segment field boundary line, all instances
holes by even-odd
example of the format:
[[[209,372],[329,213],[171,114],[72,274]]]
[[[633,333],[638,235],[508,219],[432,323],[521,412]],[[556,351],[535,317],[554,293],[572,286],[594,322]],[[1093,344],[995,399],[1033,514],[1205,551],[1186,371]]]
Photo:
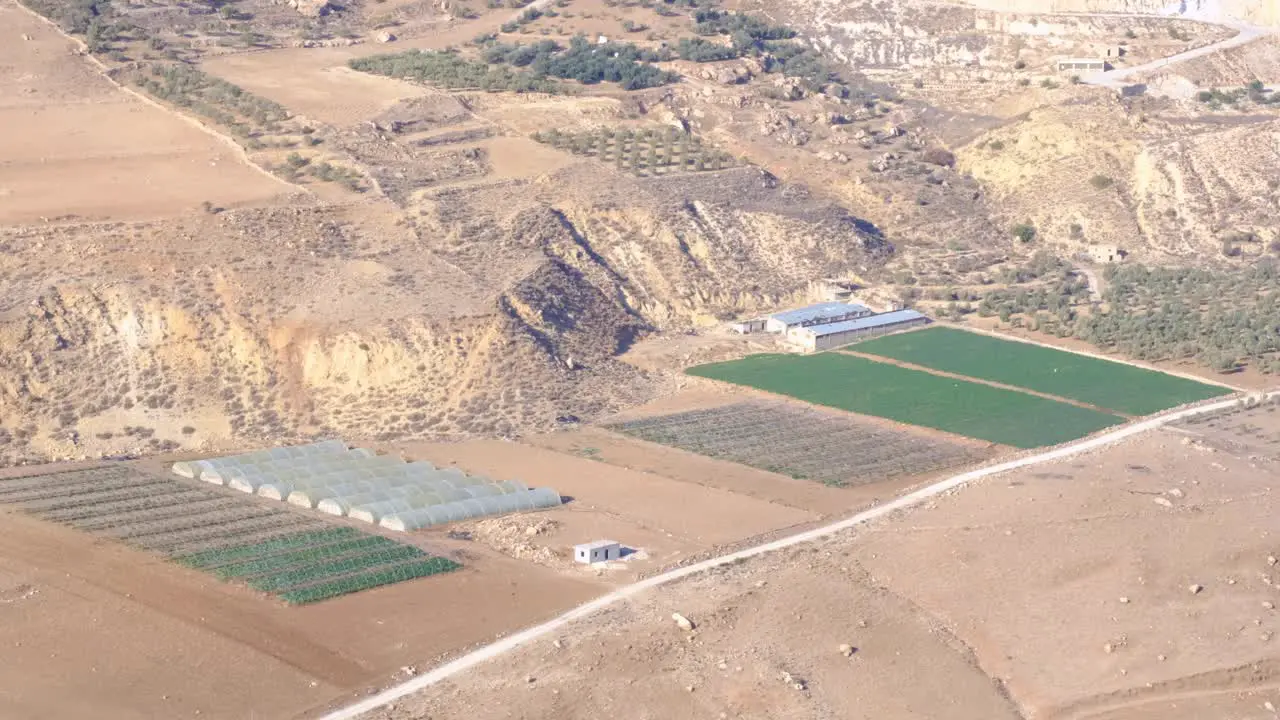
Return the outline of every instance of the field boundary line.
[[[528,628],[467,653],[425,673],[347,706],[321,715],[318,720],[353,720],[368,712],[441,682],[457,674],[554,632],[568,624],[649,590],[702,572],[775,551],[825,538],[903,510],[982,478],[1076,455],[1115,444],[1125,439],[1188,417],[1238,406],[1239,398],[1232,398],[1156,415],[1046,452],[1030,455],[962,473],[916,490],[886,503],[833,523],[655,575],[601,596],[534,627]],[[1280,390],[1261,393],[1264,400],[1280,396]]]
[[[876,362],[899,366],[911,370],[948,378],[986,385],[999,389],[1022,393],[1065,404],[1120,417],[1127,421],[1139,417],[1115,410],[1094,405],[1078,400],[1050,394],[1032,389],[938,369],[895,358],[856,351],[856,345],[850,345],[835,351]]]
[[[953,323],[935,321],[936,325],[1010,341],[1023,343],[1100,360],[1122,364],[1199,383],[1221,387],[1239,393],[1264,392],[1245,388],[1179,371],[1167,370],[1135,361],[1112,357],[1098,353],[1058,346],[1045,342],[970,326]]]
[[[240,161],[279,184],[294,191],[315,198],[314,192],[307,188],[289,182],[275,175],[251,160],[245,148],[231,138],[211,127],[199,119],[170,108],[159,101],[121,83],[111,76],[110,71],[99,59],[89,52],[86,44],[79,38],[68,33],[50,19],[31,9],[18,0],[13,0],[13,5],[47,26],[60,36],[74,44],[78,51],[77,55],[86,59],[102,78],[126,95],[153,107],[194,127],[211,136],[232,151]]]

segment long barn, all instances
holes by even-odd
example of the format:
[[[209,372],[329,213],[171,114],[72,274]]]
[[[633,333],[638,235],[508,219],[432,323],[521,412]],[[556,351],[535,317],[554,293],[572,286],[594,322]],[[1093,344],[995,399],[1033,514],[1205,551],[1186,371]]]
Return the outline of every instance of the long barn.
[[[806,352],[813,352],[839,347],[863,339],[929,323],[928,318],[915,310],[903,309],[839,322],[795,328],[786,333],[789,340]]]

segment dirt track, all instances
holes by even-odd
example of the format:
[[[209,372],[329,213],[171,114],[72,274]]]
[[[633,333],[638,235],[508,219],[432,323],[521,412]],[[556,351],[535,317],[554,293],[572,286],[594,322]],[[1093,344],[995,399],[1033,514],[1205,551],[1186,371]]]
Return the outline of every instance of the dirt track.
[[[1236,400],[1228,400],[1173,412],[1127,425],[1119,429],[1040,453],[970,471],[920,489],[872,509],[834,523],[757,546],[675,569],[622,588],[578,607],[551,621],[528,629],[441,666],[421,676],[352,705],[324,716],[324,720],[349,720],[437,684],[473,667],[534,641],[560,631],[572,622],[589,617],[618,603],[632,599],[651,589],[705,572],[728,566],[776,551],[827,538],[837,533],[884,518],[980,479],[1068,458],[1112,445],[1184,418],[1234,406]]]
[[[488,639],[510,627],[507,622],[532,622],[600,593],[600,585],[472,549],[466,570],[455,575],[396,585],[308,607],[291,608],[257,593],[111,542],[95,541],[87,535],[0,508],[0,643],[13,661],[0,666],[0,716],[30,718],[98,717],[102,718],[189,717],[198,712],[202,718],[285,718],[396,676],[398,669]],[[443,620],[457,615],[467,621]]]
[[[243,151],[218,139],[189,120],[171,114],[116,87],[86,58],[76,53],[77,45],[25,10],[5,0],[0,3],[0,65],[15,70],[0,77],[0,158],[0,223],[25,223],[47,218],[74,216],[87,219],[134,219],[173,215],[199,208],[204,200],[224,205],[250,205],[275,200],[292,192],[290,186],[243,162]]]
[[[743,562],[738,553],[704,573],[683,574],[661,593],[629,593],[617,604],[591,603],[600,614],[571,613],[585,622],[559,623],[496,645],[512,654],[486,662],[475,656],[414,681],[418,695],[374,698],[326,720],[349,717],[389,700],[397,704],[372,715],[387,720],[503,717],[514,706],[522,718],[775,717],[961,718],[1043,717],[1061,720],[1140,718],[1273,717],[1263,702],[1276,703],[1280,661],[1272,639],[1279,627],[1269,557],[1278,554],[1267,520],[1276,510],[1272,468],[1203,447],[1147,421],[1148,434],[1120,431],[1078,453],[1054,452],[1056,458],[1001,474],[952,494],[929,496],[923,507],[818,539],[811,544],[777,543]],[[685,613],[698,627],[680,633],[670,613]],[[844,642],[857,649],[848,659],[837,648]]]

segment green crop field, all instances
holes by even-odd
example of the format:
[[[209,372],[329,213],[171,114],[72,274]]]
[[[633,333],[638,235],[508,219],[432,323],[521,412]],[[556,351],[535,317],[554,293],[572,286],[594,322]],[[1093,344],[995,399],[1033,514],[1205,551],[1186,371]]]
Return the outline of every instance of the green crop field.
[[[1146,415],[1186,403],[1229,394],[1231,390],[1124,364],[951,328],[936,327],[909,333],[886,336],[859,343],[851,349],[864,353],[890,358],[938,370],[1033,390],[1135,416]]]
[[[314,602],[375,587],[452,571],[461,566],[446,558],[432,557],[417,547],[345,526],[329,526],[317,519],[262,506],[238,493],[228,494],[199,483],[158,478],[128,466],[116,465],[37,475],[0,479],[0,505],[13,505],[35,516],[166,555],[179,564],[276,595],[292,604]]]
[[[813,355],[758,354],[740,360],[704,365],[689,369],[689,374],[748,386],[831,407],[945,431],[1020,448],[1042,447],[1068,441],[1124,421],[1117,416],[1014,391],[948,378],[839,353],[824,353]]]

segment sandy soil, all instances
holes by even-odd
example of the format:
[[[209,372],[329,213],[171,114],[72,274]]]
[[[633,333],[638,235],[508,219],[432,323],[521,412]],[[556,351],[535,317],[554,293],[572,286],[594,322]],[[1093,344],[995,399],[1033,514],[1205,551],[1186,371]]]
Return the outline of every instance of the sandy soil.
[[[103,718],[204,717],[236,719],[292,717],[402,676],[401,667],[422,665],[512,629],[541,621],[602,592],[607,587],[587,574],[577,578],[499,555],[474,544],[427,538],[432,549],[461,558],[465,569],[448,575],[385,587],[309,606],[291,607],[243,587],[174,565],[155,556],[0,508],[0,644],[15,661],[0,664],[0,716],[34,718],[97,717]]]
[[[587,456],[595,460],[631,470],[655,474],[692,484],[716,488],[821,515],[843,512],[858,505],[866,488],[835,489],[814,481],[796,479],[727,461],[705,457],[677,449],[636,440],[596,428],[585,428],[575,431],[529,437],[527,442],[568,454]]]
[[[818,482],[800,479],[633,438],[600,428],[587,426],[570,431],[526,437],[526,443],[592,459],[629,469],[655,474],[683,482],[716,488],[817,514],[825,517],[849,513],[928,482],[935,477],[954,473],[955,469],[840,488],[829,487]],[[624,411],[603,422],[608,423],[719,406],[766,395],[716,382],[702,382],[692,377],[693,384],[676,393]],[[923,438],[936,437],[954,441],[956,436],[920,428],[905,426],[869,416],[857,416],[859,420],[888,426]],[[961,437],[958,441],[984,450],[994,457],[1005,449]],[[846,413],[805,405],[810,408],[840,416]]]
[[[203,70],[280,103],[296,113],[311,119],[339,126],[351,125],[374,116],[401,100],[422,95],[426,92],[412,83],[352,70],[344,65],[348,58],[334,48],[317,49],[294,49],[266,52],[224,55],[212,58],[201,64]],[[318,66],[310,61],[313,53],[327,51],[333,53],[334,65]]]
[[[338,703],[342,697],[394,681],[404,666],[425,667],[447,655],[553,615],[617,585],[727,544],[809,522],[860,500],[819,485],[793,488],[799,501],[783,504],[791,479],[740,469],[746,485],[697,483],[700,467],[677,456],[663,459],[650,470],[635,470],[518,443],[490,441],[452,444],[399,444],[403,452],[499,477],[519,477],[535,485],[551,485],[573,500],[559,509],[427,531],[414,538],[425,548],[461,559],[465,569],[446,576],[400,584],[294,609],[240,586],[180,568],[159,558],[0,508],[0,614],[24,612],[3,625],[22,652],[49,660],[8,665],[0,673],[0,684],[24,687],[21,694],[0,698],[0,710],[31,717],[66,717],[91,707],[103,718],[201,715],[205,717],[288,717]],[[604,537],[619,538],[634,552],[621,562],[589,568],[571,561],[572,544]],[[66,636],[100,636],[103,625],[127,640],[94,643],[63,655]],[[60,692],[68,679],[94,675],[93,691],[72,697]],[[146,472],[165,473],[166,458],[139,460]],[[33,468],[8,468],[2,476],[30,474]],[[127,660],[112,659],[122,646]],[[222,699],[233,686],[235,700]]]
[[[561,508],[546,512],[547,517],[578,525],[577,517],[585,513],[602,521],[590,526],[598,533],[607,530],[611,538],[636,548],[631,533],[657,534],[669,539],[658,552],[648,552],[656,563],[648,569],[658,569],[664,557],[668,562],[727,543],[818,520],[819,514],[722,489],[684,482],[650,472],[623,468],[582,456],[572,456],[521,443],[482,440],[448,444],[403,443],[406,452],[442,465],[456,464],[473,472],[497,478],[518,478],[533,486],[549,486],[573,500]],[[600,539],[600,535],[583,535],[563,540],[568,545]]]
[[[527,647],[380,713],[383,719],[664,717],[805,718],[1159,718],[1166,720],[1275,717],[1264,703],[1280,704],[1276,567],[1274,467],[1201,445],[1176,430],[1160,430],[1098,453],[991,478],[867,529],[690,579],[571,626],[558,640]],[[670,618],[679,611],[697,624],[693,633],[681,632]],[[845,658],[841,643],[856,649]]]
[[[92,219],[134,219],[176,214],[199,207],[206,200],[225,206],[260,204],[292,191],[291,187],[242,162],[237,149],[197,126],[117,88],[84,57],[74,54],[75,45],[10,2],[0,2],[0,66],[8,70],[0,75],[0,197],[0,223],[29,222],[47,218],[74,216]]]
[[[1280,405],[1269,403],[1247,409],[1241,409],[1215,416],[1200,416],[1191,421],[1180,423],[1175,427],[1176,431],[1188,436],[1205,445],[1238,455],[1246,456],[1261,461],[1272,461],[1280,457]]]
[[[494,31],[511,17],[509,12],[490,13],[471,21],[441,23],[422,37],[402,39],[392,44],[370,42],[344,47],[288,48],[210,57],[201,64],[203,70],[240,86],[253,93],[280,103],[296,113],[320,121],[340,126],[349,125],[369,118],[400,100],[425,94],[425,89],[412,83],[353,71],[346,66],[353,58],[418,49],[438,49],[466,44],[477,35]]]

